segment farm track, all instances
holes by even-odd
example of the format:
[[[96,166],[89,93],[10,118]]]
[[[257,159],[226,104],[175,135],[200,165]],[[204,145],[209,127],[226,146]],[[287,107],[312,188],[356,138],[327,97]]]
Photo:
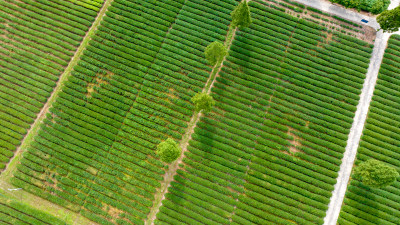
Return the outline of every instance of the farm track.
[[[71,214],[75,214],[74,219],[75,222],[79,221],[88,224],[94,224],[82,216],[64,209],[48,201],[35,196],[22,190],[12,193],[6,191],[6,189],[10,189],[14,188],[9,182],[9,181],[19,162],[23,153],[31,143],[36,135],[43,120],[50,107],[55,101],[64,84],[70,75],[73,68],[78,62],[88,44],[101,22],[108,8],[111,4],[113,0],[105,0],[104,4],[100,10],[92,25],[84,37],[81,43],[65,70],[61,75],[54,90],[45,104],[37,116],[37,117],[25,136],[20,145],[15,152],[14,156],[10,160],[5,169],[0,176],[0,190],[2,194],[9,195],[18,198],[24,199],[24,203],[25,203],[37,209],[40,205],[41,210],[55,208],[58,210],[63,210],[68,211],[68,218]],[[53,215],[58,215],[60,214],[57,210]]]

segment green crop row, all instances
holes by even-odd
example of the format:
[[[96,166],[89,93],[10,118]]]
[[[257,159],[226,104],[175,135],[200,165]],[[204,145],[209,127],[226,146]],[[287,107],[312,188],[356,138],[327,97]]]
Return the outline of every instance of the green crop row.
[[[157,144],[168,137],[180,140],[193,113],[194,106],[189,102],[192,96],[203,89],[212,68],[206,64],[203,53],[206,46],[215,39],[224,40],[230,19],[229,13],[234,8],[231,0],[226,4],[216,1],[206,1],[194,0],[187,4],[182,1],[154,1],[134,2],[115,0],[109,8],[103,21],[85,51],[43,123],[34,142],[24,157],[13,182],[42,197],[68,208],[75,209],[81,206],[80,214],[100,224],[142,224],[152,206],[155,192],[163,179],[165,165],[159,161],[154,151]],[[226,221],[222,216],[210,216],[209,221]],[[215,20],[215,15],[225,15],[225,19]],[[210,9],[208,13],[202,14],[205,9]],[[199,205],[197,212],[202,210]]]
[[[0,17],[3,24],[4,34],[1,38],[1,62],[0,77],[2,85],[0,89],[0,102],[2,109],[0,115],[0,145],[1,169],[11,156],[11,152],[16,149],[20,142],[53,90],[59,77],[62,73],[79,45],[97,13],[86,11],[78,5],[63,2],[58,0],[50,1],[37,0],[39,1],[26,0],[20,1],[8,0],[1,2]]]

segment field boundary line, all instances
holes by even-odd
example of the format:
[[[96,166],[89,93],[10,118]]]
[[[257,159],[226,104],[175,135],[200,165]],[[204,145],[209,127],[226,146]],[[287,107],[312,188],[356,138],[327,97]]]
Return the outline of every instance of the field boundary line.
[[[41,124],[53,103],[54,103],[65,84],[73,69],[79,61],[89,43],[89,42],[103,19],[108,8],[114,0],[105,0],[102,7],[99,11],[98,14],[86,34],[83,38],[81,43],[68,65],[60,76],[55,88],[37,116],[34,122],[27,132],[20,145],[16,150],[14,156],[10,160],[6,167],[0,175],[0,183],[5,183],[10,187],[14,187],[9,182],[12,175],[16,169],[17,164],[18,164],[22,157],[22,153],[30,146],[34,138],[37,134]],[[37,202],[24,201],[24,203],[29,205],[34,208],[36,208]],[[41,198],[40,199],[42,200],[41,205],[45,204],[49,204],[51,208],[54,204]],[[22,196],[27,194],[38,197],[23,190],[19,190]],[[79,219],[80,215],[76,213],[73,213],[77,215],[76,221]],[[7,195],[7,192],[4,193]]]
[[[155,195],[155,203],[151,209],[150,213],[148,214],[148,218],[145,222],[146,225],[153,225],[160,208],[162,205],[162,200],[164,200],[171,182],[173,181],[178,169],[184,158],[184,154],[187,150],[188,145],[197,123],[202,115],[202,112],[195,112],[190,121],[181,142],[179,144],[182,150],[182,152],[179,158],[169,166],[164,176],[164,181],[161,182],[160,192],[159,190]],[[208,94],[210,93],[217,76],[221,69],[226,58],[226,55],[221,61],[216,64],[211,72],[210,76],[205,85],[203,92]],[[229,28],[224,45],[227,49],[228,52],[236,34],[237,28],[233,29],[230,25]]]

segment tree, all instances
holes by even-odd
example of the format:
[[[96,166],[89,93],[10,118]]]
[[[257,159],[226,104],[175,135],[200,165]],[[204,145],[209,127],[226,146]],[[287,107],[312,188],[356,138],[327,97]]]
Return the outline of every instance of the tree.
[[[400,6],[399,6],[394,9],[390,10],[387,10],[383,12],[377,17],[377,21],[380,25],[381,29],[385,32],[395,32],[399,30],[400,24]]]
[[[214,42],[213,42],[207,46],[205,52],[205,56],[208,61],[210,65],[214,66],[217,62],[221,62],[228,52],[225,46],[220,42],[216,41]]]
[[[380,188],[388,186],[394,183],[399,175],[395,168],[377,160],[371,159],[364,162],[357,166],[354,170],[354,177],[361,180],[364,184],[371,187]]]
[[[202,110],[205,112],[209,112],[215,104],[213,97],[205,93],[197,93],[191,100],[194,104],[197,112],[201,111]]]
[[[158,154],[161,159],[161,160],[167,163],[170,163],[174,161],[180,156],[182,151],[178,144],[171,138],[168,138],[167,140],[160,143],[157,147],[157,152],[156,150],[157,156]]]
[[[248,5],[247,0],[243,0],[234,10],[231,14],[232,18],[232,26],[241,28],[251,26],[249,25],[253,22],[252,21],[250,13],[250,10]]]

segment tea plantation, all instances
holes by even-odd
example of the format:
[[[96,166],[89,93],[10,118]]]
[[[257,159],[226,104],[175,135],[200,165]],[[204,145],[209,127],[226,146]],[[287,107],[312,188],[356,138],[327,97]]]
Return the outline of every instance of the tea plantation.
[[[0,169],[3,169],[24,137],[52,92],[58,79],[70,61],[96,16],[98,11],[102,4],[102,0],[90,0],[76,4],[72,2],[57,0],[24,0],[20,1],[10,0],[1,0],[0,5],[0,124]]]
[[[96,34],[90,43],[43,124],[34,142],[25,154],[13,181],[14,184],[51,201],[80,213],[96,222],[104,224],[117,223],[128,223],[140,224],[146,218],[153,203],[155,193],[163,179],[164,165],[157,158],[154,151],[157,144],[168,137],[180,140],[193,113],[193,107],[189,101],[192,96],[203,88],[211,69],[206,63],[203,52],[208,43],[215,40],[224,40],[230,21],[229,14],[235,5],[235,1],[205,1],[199,0],[187,2],[183,1],[151,1],[133,2],[121,0],[114,0]],[[212,20],[217,15],[218,21]]]
[[[212,90],[212,95],[217,101],[216,107],[198,123],[184,159],[184,164],[171,186],[158,215],[157,224],[322,224],[341,161],[358,98],[368,64],[371,51],[371,45],[356,39],[336,33],[330,34],[321,26],[302,20],[266,6],[262,1],[254,1],[250,3],[254,21],[251,27],[237,33],[229,55]],[[331,41],[326,42],[327,35],[333,35]]]
[[[322,224],[330,201],[369,65],[376,33],[373,29],[289,0],[249,0],[252,22],[249,27],[233,27],[231,13],[241,0],[0,0],[0,169],[4,168],[27,133],[31,134],[7,169],[0,177],[0,189],[13,185],[21,193],[37,195],[44,201],[38,204],[57,205],[66,208],[76,219],[81,217],[96,224],[301,224]],[[390,147],[396,144],[396,76],[400,36],[393,36],[389,45],[358,157],[362,161],[370,157],[396,165],[396,152]],[[396,186],[373,192],[352,179],[339,224],[398,224]],[[0,197],[0,223],[11,224],[64,224],[62,216],[51,217],[5,197]],[[157,145],[169,138],[176,140],[184,154],[172,164],[164,163],[156,153]],[[229,54],[214,66],[210,66],[205,58],[205,48],[215,41],[223,43]],[[197,112],[191,98],[200,92],[209,93],[216,103],[210,112]],[[362,199],[365,194],[380,196],[378,201]],[[34,130],[28,131],[41,110],[44,116],[36,120]],[[45,106],[56,86],[60,88]],[[26,202],[34,208],[35,204],[27,198]],[[359,205],[373,204],[360,210]],[[374,213],[360,214],[374,208]],[[67,81],[60,84],[60,76]]]
[[[399,108],[400,104],[398,99],[399,93],[399,68],[398,63],[400,63],[400,35],[392,35],[389,41],[380,70],[377,84],[375,88],[374,94],[358,151],[357,156],[356,165],[369,159],[376,159],[393,166],[399,171],[400,166],[400,161],[398,147],[400,142],[399,135]],[[390,186],[380,189],[368,187],[355,178],[349,184],[339,220],[339,224],[400,224],[399,202],[400,194],[400,184],[399,180]]]

